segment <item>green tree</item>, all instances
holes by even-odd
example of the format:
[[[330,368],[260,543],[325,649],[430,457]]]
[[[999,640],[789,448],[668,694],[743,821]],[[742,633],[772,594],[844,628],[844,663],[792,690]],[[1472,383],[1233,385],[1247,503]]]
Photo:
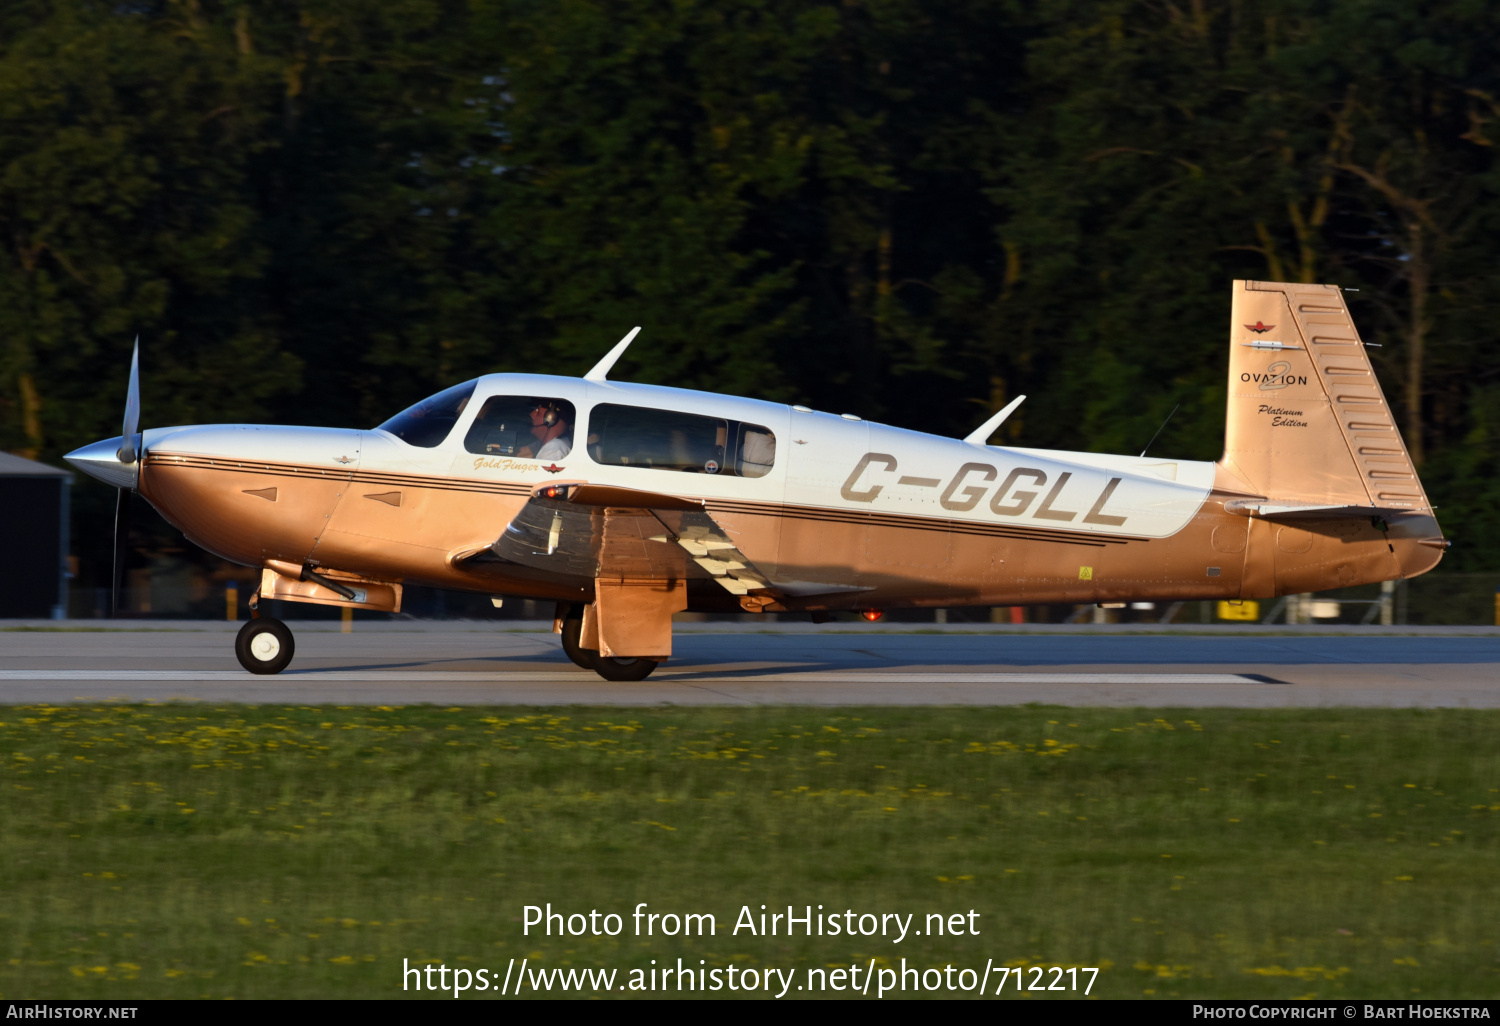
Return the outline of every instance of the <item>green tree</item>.
[[[253,415],[268,396],[297,387],[297,362],[280,355],[274,334],[256,307],[253,287],[269,256],[256,235],[255,212],[241,191],[247,164],[258,147],[259,112],[247,101],[255,70],[241,67],[220,40],[195,35],[180,21],[161,24],[90,3],[62,3],[37,11],[30,25],[15,24],[0,59],[0,191],[0,333],[0,437],[6,447],[52,456],[86,440],[118,432],[131,342],[139,332],[147,345],[146,399],[153,424]]]

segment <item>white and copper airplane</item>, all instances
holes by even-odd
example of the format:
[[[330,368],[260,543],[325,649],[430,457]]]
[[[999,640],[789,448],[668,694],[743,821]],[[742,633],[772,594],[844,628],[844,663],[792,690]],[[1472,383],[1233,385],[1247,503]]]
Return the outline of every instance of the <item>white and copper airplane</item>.
[[[794,406],[606,378],[636,328],[582,378],[494,373],[448,388],[369,430],[229,424],[139,429],[138,364],[133,360],[123,435],[68,454],[77,468],[122,490],[135,489],[191,541],[223,558],[263,572],[235,653],[252,673],[278,673],[294,656],[292,632],[256,608],[267,599],[399,612],[404,583],[557,602],[554,626],[570,659],[610,680],[640,680],[671,655],[674,612],[861,612],[872,618],[890,608],[1259,598],[1410,577],[1436,566],[1446,545],[1339,289],[1333,286],[1236,281],[1231,320],[1226,444],[1218,463],[986,445],[1022,396],[960,440]]]

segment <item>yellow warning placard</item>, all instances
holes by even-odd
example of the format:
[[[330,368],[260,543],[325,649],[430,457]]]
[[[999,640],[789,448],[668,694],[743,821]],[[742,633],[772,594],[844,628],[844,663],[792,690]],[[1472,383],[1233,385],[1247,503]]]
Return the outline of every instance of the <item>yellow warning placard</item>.
[[[1217,614],[1219,619],[1235,621],[1258,621],[1260,617],[1259,602],[1254,600],[1245,600],[1240,602],[1226,601],[1219,601],[1217,605]]]

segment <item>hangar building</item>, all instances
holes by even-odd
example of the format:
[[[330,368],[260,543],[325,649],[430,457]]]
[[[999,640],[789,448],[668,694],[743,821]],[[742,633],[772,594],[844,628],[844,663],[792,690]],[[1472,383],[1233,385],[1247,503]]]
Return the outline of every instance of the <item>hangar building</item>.
[[[71,472],[0,451],[0,567],[4,567],[4,583],[0,590],[0,618],[62,618],[66,616]]]

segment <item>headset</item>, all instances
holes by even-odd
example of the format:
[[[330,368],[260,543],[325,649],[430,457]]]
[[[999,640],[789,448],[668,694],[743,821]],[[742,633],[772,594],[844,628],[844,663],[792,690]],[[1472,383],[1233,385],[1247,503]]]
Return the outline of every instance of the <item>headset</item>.
[[[545,410],[543,424],[549,428],[557,423],[559,416],[555,403],[548,401],[538,401],[532,409],[539,407]]]

